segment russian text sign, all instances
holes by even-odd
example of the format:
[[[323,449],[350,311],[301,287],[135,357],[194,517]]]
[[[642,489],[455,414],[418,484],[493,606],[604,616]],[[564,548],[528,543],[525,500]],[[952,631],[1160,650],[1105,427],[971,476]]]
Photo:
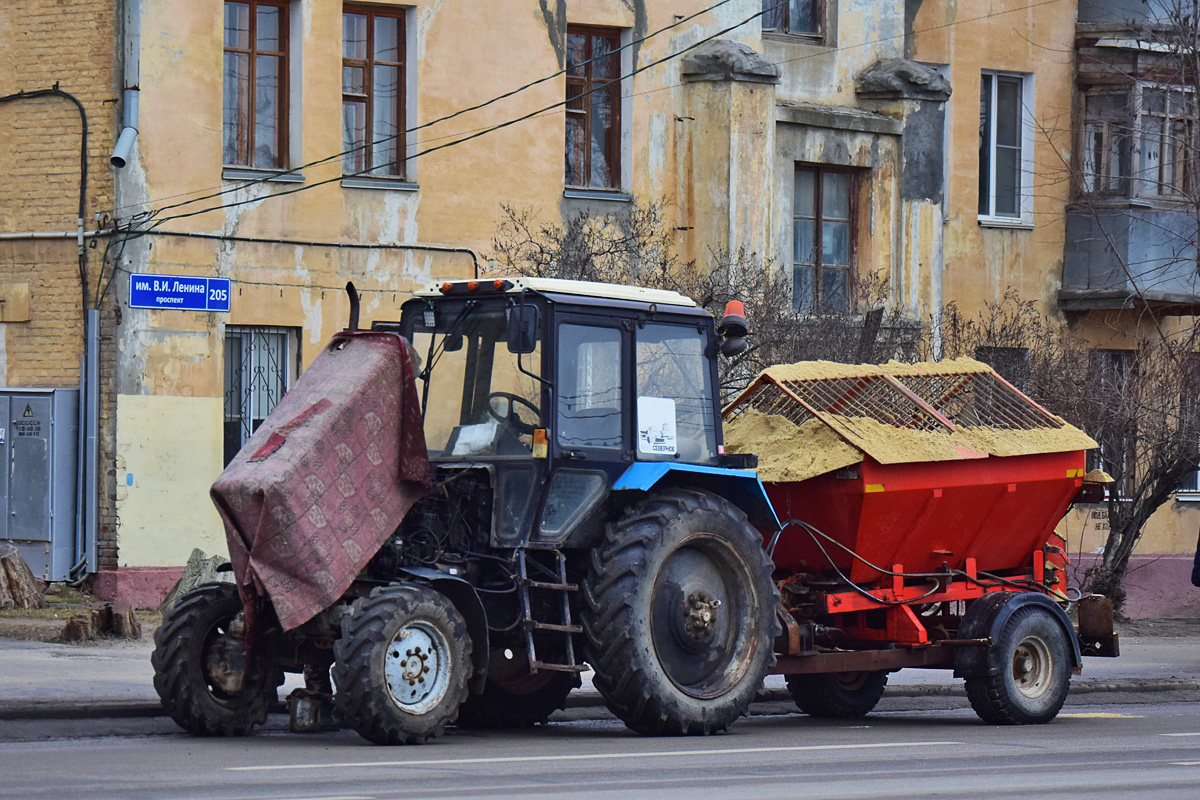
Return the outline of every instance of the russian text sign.
[[[226,278],[207,278],[183,276],[130,274],[129,305],[135,308],[188,310],[193,311],[228,312],[230,308],[230,280]]]

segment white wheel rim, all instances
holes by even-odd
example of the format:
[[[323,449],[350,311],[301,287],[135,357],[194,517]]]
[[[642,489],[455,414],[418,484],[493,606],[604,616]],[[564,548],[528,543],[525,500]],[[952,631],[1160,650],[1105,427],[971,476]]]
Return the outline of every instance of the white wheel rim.
[[[393,701],[403,711],[416,715],[427,713],[439,703],[447,691],[451,667],[448,642],[442,633],[433,625],[424,621],[414,621],[402,628],[390,642],[384,656],[384,673],[388,689]]]
[[[1013,652],[1012,667],[1012,677],[1015,688],[1022,695],[1031,699],[1038,698],[1048,690],[1053,669],[1053,660],[1048,645],[1038,636],[1029,636],[1019,643]]]

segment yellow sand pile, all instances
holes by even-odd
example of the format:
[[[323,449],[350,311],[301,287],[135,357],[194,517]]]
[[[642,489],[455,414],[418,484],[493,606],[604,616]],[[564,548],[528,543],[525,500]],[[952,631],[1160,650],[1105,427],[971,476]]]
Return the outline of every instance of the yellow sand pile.
[[[764,414],[753,409],[748,409],[727,423],[724,428],[726,451],[732,453],[754,453],[759,455],[758,473],[761,479],[770,482],[796,482],[859,463],[863,457],[862,452],[846,443],[831,429],[819,420],[809,419],[800,427],[781,416]]]
[[[768,367],[763,374],[768,375],[778,381],[790,381],[879,375],[906,376],[975,373],[991,373],[991,367],[973,359],[963,357],[939,362],[923,362],[911,364],[894,361],[881,365],[852,365],[823,361],[802,362]]]
[[[798,481],[859,462],[864,452],[883,464],[976,459],[991,456],[1014,456],[1095,448],[1097,444],[1084,432],[1070,425],[1023,430],[960,425],[952,432],[948,430],[926,431],[893,427],[871,418],[824,414],[797,427],[785,418],[748,409],[725,426],[728,451],[758,453],[760,475],[764,481]],[[907,364],[892,361],[884,365],[849,365],[821,361],[772,366],[762,373],[778,382],[865,376],[884,374],[895,376],[982,373],[992,373],[991,367],[967,357],[948,361]]]

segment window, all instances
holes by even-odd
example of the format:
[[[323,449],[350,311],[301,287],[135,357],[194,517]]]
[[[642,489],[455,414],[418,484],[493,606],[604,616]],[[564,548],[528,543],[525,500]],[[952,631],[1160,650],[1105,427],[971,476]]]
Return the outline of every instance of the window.
[[[567,82],[565,181],[568,186],[587,188],[618,188],[621,176],[620,157],[621,137],[620,114],[621,99],[620,82],[619,31],[615,29],[569,26],[567,36]]]
[[[998,374],[1021,392],[1027,392],[1030,380],[1029,348],[1015,347],[980,346],[975,349],[975,359],[991,366]]]
[[[1032,79],[1027,76],[984,72],[981,77],[979,177],[979,215],[986,220],[1032,223],[1032,147],[1033,141],[1032,110]]]
[[[1088,469],[1102,469],[1117,481],[1108,488],[1125,497],[1134,458],[1132,432],[1123,427],[1129,422],[1121,415],[1108,415],[1107,418],[1096,418],[1094,431],[1089,430],[1100,447],[1088,452]],[[1136,390],[1132,383],[1135,379],[1133,351],[1096,349],[1089,352],[1089,390],[1113,403],[1112,398],[1135,398]]]
[[[854,177],[851,171],[799,166],[795,170],[793,218],[793,301],[795,310],[807,312],[846,313],[851,312],[851,272],[854,244],[853,207]]]
[[[1184,194],[1190,182],[1189,160],[1192,150],[1192,96],[1190,91],[1159,86],[1142,86],[1140,93],[1140,110],[1137,142],[1139,150],[1138,156],[1137,193],[1141,196],[1167,196]]]
[[[405,174],[405,90],[405,25],[402,11],[364,6],[346,6],[343,15],[343,51],[342,74],[343,124],[343,173],[350,175],[368,174],[372,176],[404,178]]]
[[[762,27],[764,31],[775,31],[799,35],[820,36],[822,32],[822,20],[825,2],[821,0],[787,0],[781,3],[781,0],[761,0],[764,11],[762,18]]]
[[[294,331],[284,328],[227,326],[225,330],[224,461],[227,465],[283,397],[295,377],[295,365],[298,359],[298,348]]]
[[[1136,84],[1127,91],[1099,90],[1090,92],[1085,96],[1082,159],[1082,186],[1084,193],[1100,195],[1151,197],[1171,197],[1186,194],[1192,182],[1192,155],[1194,144],[1192,93],[1187,87],[1170,87],[1154,84]]]
[[[1086,193],[1127,195],[1131,143],[1129,119],[1128,98],[1126,94],[1097,93],[1085,96],[1084,142],[1083,151],[1083,188]]]
[[[622,356],[622,337],[619,329],[589,325],[562,324],[559,329],[557,387],[558,444],[565,449],[590,448],[620,448],[622,444],[621,408],[623,403],[621,375]]]
[[[278,170],[284,166],[286,138],[288,49],[287,32],[288,28],[287,3],[282,0],[248,0],[224,3],[223,161],[226,165]]]
[[[709,338],[694,325],[648,323],[636,330],[637,453],[640,460],[678,460],[688,463],[709,463],[716,458],[715,419],[710,363],[705,356]]]

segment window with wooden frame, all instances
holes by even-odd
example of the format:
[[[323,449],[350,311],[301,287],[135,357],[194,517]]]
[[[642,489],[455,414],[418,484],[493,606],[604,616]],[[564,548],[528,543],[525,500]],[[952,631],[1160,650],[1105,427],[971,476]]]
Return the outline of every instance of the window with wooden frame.
[[[1128,496],[1127,490],[1133,478],[1132,470],[1135,463],[1135,433],[1125,427],[1130,421],[1117,417],[1094,420],[1095,429],[1089,431],[1098,443],[1098,448],[1087,452],[1087,469],[1101,469],[1115,478],[1115,483],[1108,485],[1108,492],[1117,492],[1120,497]],[[1135,402],[1138,390],[1136,384],[1137,379],[1134,350],[1093,349],[1089,351],[1089,390],[1107,398],[1116,398],[1122,404]]]
[[[1136,194],[1143,197],[1182,196],[1188,191],[1192,182],[1191,162],[1195,155],[1194,131],[1192,121],[1194,113],[1194,96],[1190,88],[1143,84],[1138,86],[1140,96],[1138,120]]]
[[[1085,93],[1081,173],[1081,188],[1084,194],[1120,197],[1171,198],[1184,196],[1191,188],[1194,180],[1195,143],[1193,92],[1189,87],[1147,83],[1136,83],[1126,88],[1098,87]]]
[[[1082,189],[1087,194],[1100,194],[1127,195],[1131,145],[1131,121],[1128,92],[1095,92],[1085,95],[1082,158]]]
[[[852,275],[855,235],[855,174],[850,170],[798,165],[795,169],[793,217],[793,301],[796,311],[814,313],[850,313],[852,309]]]
[[[285,166],[287,137],[288,7],[286,0],[243,0],[224,3],[223,161],[224,165],[266,169],[280,169]]]
[[[403,9],[355,5],[344,6],[343,24],[342,98],[343,102],[343,174],[399,178],[405,177],[405,22]]]
[[[621,149],[620,33],[619,29],[582,26],[567,26],[565,181],[569,187],[612,189],[619,188],[621,177],[620,153]]]
[[[826,0],[762,0],[762,28],[764,32],[774,32],[813,37],[823,36]]]

